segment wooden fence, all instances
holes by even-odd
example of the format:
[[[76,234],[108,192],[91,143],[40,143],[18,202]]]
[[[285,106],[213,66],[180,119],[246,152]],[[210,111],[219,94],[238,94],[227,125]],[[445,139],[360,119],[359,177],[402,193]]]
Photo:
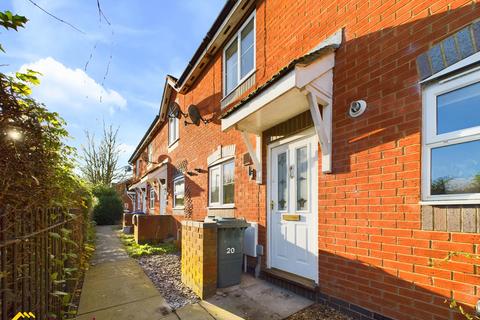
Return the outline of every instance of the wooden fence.
[[[81,210],[41,209],[29,211],[15,211],[7,209],[0,209],[0,294],[1,298],[0,307],[0,320],[12,319],[19,312],[32,312],[37,319],[59,319],[66,318],[65,312],[69,309],[68,305],[78,283],[79,270],[84,248],[84,241],[86,237],[86,227]]]

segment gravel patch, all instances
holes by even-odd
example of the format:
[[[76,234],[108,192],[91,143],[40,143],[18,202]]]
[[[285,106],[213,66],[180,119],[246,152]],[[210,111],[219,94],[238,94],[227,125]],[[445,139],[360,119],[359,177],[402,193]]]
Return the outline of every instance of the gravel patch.
[[[139,258],[138,261],[140,265],[170,306],[171,308],[175,310],[189,304],[193,304],[201,300],[195,294],[181,282],[181,265],[180,256],[177,254],[162,254],[160,255],[144,256]]]
[[[321,304],[315,304],[290,316],[286,320],[327,320],[352,320],[352,318],[344,314],[339,311],[325,305]]]

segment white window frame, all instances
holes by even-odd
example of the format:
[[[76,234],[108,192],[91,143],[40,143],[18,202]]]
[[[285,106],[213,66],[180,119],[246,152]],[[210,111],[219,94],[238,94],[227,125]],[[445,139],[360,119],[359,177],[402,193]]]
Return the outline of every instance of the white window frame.
[[[234,203],[223,204],[223,177],[224,171],[223,166],[232,162],[234,167],[234,173],[235,171],[235,159],[230,159],[217,164],[210,167],[209,168],[208,191],[208,204],[209,208],[233,208],[235,205],[235,195],[234,198]],[[215,203],[211,202],[211,181],[212,174],[210,173],[214,170],[219,170],[220,174],[219,195],[219,201]],[[233,182],[235,191],[235,172],[234,174],[234,178]]]
[[[176,177],[173,181],[173,190],[172,194],[173,198],[173,208],[176,209],[183,209],[185,204],[185,177],[183,175]],[[180,206],[177,206],[176,201],[176,189],[175,187],[178,182],[183,182],[184,190],[183,189],[184,204]]]
[[[136,176],[138,177],[140,174],[140,159],[137,159],[136,162]]]
[[[137,199],[136,194],[137,193],[133,194],[132,195],[132,211],[136,211],[136,197]]]
[[[469,203],[480,203],[480,193],[451,194],[445,195],[431,195],[431,150],[435,148],[453,145],[480,140],[480,126],[473,127],[441,134],[437,134],[437,96],[462,88],[475,83],[480,82],[480,70],[474,69],[458,74],[454,75],[446,79],[437,81],[423,88],[422,96],[423,112],[422,165],[422,201],[426,204],[426,202],[432,202],[436,203],[445,202],[445,204],[452,203],[464,204]]]
[[[169,117],[168,120],[168,145],[169,147],[176,143],[179,139],[179,119],[175,117]]]
[[[152,212],[154,211],[155,203],[155,191],[153,186],[151,186],[150,189],[150,195],[149,204],[150,208],[149,208]]]
[[[224,97],[228,96],[232,92],[254,73],[256,69],[256,12],[254,11],[246,20],[235,34],[232,35],[232,39],[224,46],[223,53],[223,93]],[[253,65],[252,70],[248,72],[245,76],[241,77],[241,33],[253,18]],[[227,91],[227,84],[226,51],[231,45],[234,41],[237,41],[237,85],[229,91]]]
[[[152,142],[148,145],[147,149],[148,155],[148,160],[149,164],[152,164],[153,160],[153,142]]]

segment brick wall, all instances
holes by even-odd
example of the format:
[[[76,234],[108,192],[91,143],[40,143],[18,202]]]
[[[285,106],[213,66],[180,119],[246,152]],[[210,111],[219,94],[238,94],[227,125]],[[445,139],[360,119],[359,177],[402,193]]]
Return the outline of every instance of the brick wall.
[[[200,298],[205,299],[215,294],[217,286],[217,227],[216,223],[206,223],[194,221],[182,221],[182,257],[181,261],[182,275],[182,282],[194,291]]]
[[[291,60],[307,52],[340,28],[344,28],[344,42],[336,53],[334,73],[333,138],[333,173],[319,176],[319,269],[320,289],[322,293],[395,319],[447,319],[453,316],[443,300],[452,295],[461,302],[473,305],[480,296],[480,268],[465,257],[455,257],[449,262],[440,261],[452,250],[480,254],[478,233],[469,234],[451,231],[422,230],[420,197],[421,139],[421,91],[415,58],[432,46],[480,16],[480,5],[471,1],[425,1],[419,0],[384,1],[263,0],[256,2],[256,83],[252,89],[262,84]],[[259,222],[259,240],[266,248],[266,187],[249,180],[247,169],[241,165],[241,155],[247,151],[238,131],[221,132],[218,119],[207,125],[180,127],[180,140],[177,148],[167,154],[173,167],[184,163],[190,172],[196,168],[207,169],[207,157],[220,145],[236,144],[235,177],[235,215]],[[219,113],[222,94],[222,55],[216,54],[189,92],[175,97],[184,113],[190,104],[197,105],[203,117],[208,118]],[[208,202],[208,174],[201,173],[186,177],[191,205],[188,214],[195,219],[204,219]],[[353,119],[347,116],[347,106],[356,99],[365,99],[369,107],[361,117]],[[159,133],[159,143],[165,143],[167,131],[165,126]],[[263,148],[264,172],[266,172],[266,145]],[[168,212],[172,213],[170,188]],[[169,182],[173,171],[172,167],[169,171]]]

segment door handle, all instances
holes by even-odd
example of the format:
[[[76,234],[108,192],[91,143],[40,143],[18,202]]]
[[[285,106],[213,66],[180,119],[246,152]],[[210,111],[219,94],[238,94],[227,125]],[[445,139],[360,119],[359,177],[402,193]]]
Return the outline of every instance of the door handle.
[[[295,176],[294,165],[290,165],[289,168],[289,174],[290,178],[294,178]]]
[[[274,202],[275,201],[271,200],[270,205],[271,210],[275,209],[274,208]]]

